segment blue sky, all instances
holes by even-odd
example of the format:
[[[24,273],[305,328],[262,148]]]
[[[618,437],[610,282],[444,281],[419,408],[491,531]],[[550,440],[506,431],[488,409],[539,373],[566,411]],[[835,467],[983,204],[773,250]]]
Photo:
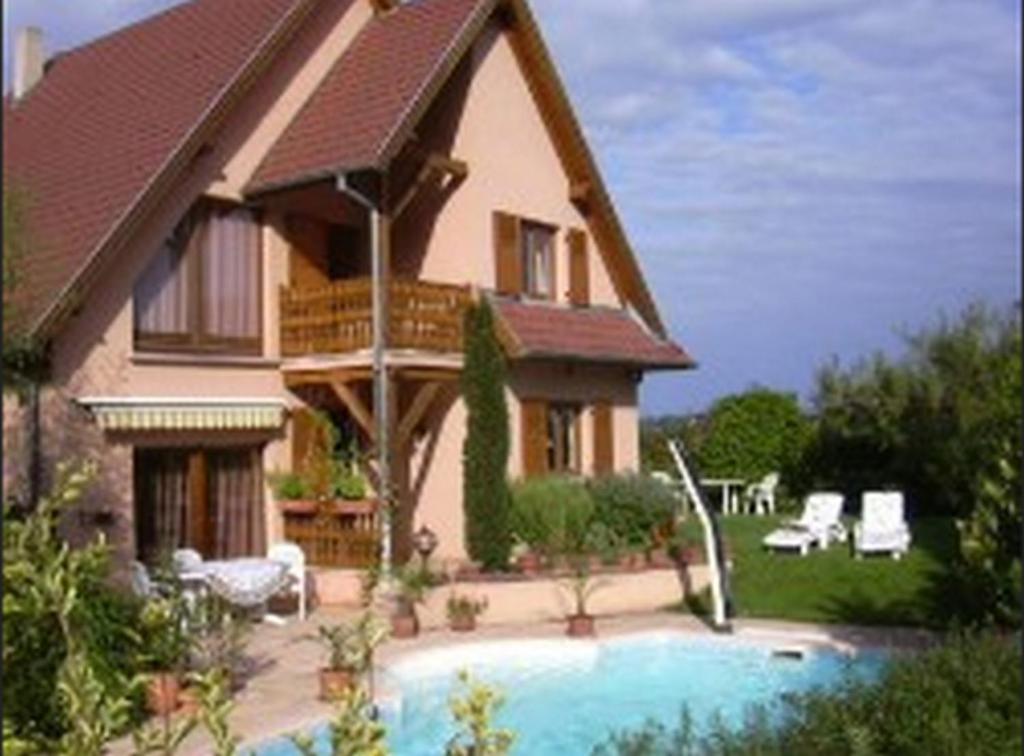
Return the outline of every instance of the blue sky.
[[[899,351],[899,330],[914,330],[977,299],[1001,306],[1020,299],[1021,256],[1021,13],[1019,3],[1008,0],[531,0],[534,9],[670,331],[700,360],[695,372],[647,376],[642,387],[642,408],[648,415],[701,409],[714,398],[758,383],[808,396],[816,369],[834,356],[847,363],[876,349]],[[50,52],[82,42],[174,3],[163,0],[94,0],[74,4],[50,0],[3,0],[6,32],[30,22],[44,27]]]

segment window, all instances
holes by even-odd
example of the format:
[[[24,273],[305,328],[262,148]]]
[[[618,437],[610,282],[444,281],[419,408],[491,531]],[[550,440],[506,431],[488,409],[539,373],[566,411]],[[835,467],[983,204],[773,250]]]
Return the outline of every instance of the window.
[[[263,555],[265,546],[262,468],[260,449],[254,446],[201,449],[166,448],[136,448],[134,460],[134,499],[137,554],[141,560],[153,563],[172,550],[183,547],[195,548],[206,557],[216,558]]]
[[[253,210],[224,203],[203,202],[194,207],[175,229],[137,282],[134,294],[134,325],[136,346],[144,349],[167,350],[209,350],[257,353],[261,352],[261,227]]]
[[[549,472],[568,473],[577,473],[581,472],[579,427],[580,409],[579,405],[552,403],[548,405],[547,420],[547,468]]]
[[[554,230],[548,226],[523,220],[521,228],[523,285],[522,290],[527,296],[548,299],[554,296],[553,266],[554,262]]]

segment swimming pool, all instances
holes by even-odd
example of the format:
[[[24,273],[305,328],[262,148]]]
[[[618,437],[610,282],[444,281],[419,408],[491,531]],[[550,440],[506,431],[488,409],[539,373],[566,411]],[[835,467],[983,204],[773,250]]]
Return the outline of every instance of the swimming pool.
[[[564,639],[497,641],[464,644],[415,653],[390,666],[380,678],[381,687],[398,693],[382,705],[390,748],[398,756],[437,756],[454,730],[447,706],[458,669],[469,668],[474,678],[501,687],[506,699],[495,725],[512,728],[517,734],[512,753],[540,756],[587,753],[614,730],[636,727],[652,716],[671,727],[678,723],[681,707],[685,702],[699,730],[717,712],[729,724],[740,722],[746,705],[774,701],[781,693],[837,684],[846,674],[870,677],[878,673],[886,660],[882,652],[862,651],[852,658],[828,647],[809,647],[800,659],[774,656],[772,644],[734,638],[699,638],[672,631],[626,635],[595,642]],[[284,756],[296,753],[287,742],[279,740],[262,745],[258,756]]]

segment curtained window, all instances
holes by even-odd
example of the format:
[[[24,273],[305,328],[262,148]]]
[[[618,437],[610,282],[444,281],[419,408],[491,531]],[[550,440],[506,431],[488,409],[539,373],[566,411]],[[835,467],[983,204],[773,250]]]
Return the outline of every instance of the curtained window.
[[[549,472],[564,473],[577,473],[581,472],[580,453],[580,406],[575,404],[550,403],[547,412],[547,468]]]
[[[166,554],[180,547],[194,548],[208,558],[228,558],[266,553],[261,453],[257,446],[202,449],[135,449],[135,520],[138,557],[145,562],[156,563]]]
[[[544,299],[554,299],[554,229],[546,225],[525,221],[521,225],[523,282],[522,291],[530,297]]]
[[[134,294],[135,345],[142,349],[227,351],[258,354],[261,349],[261,225],[253,211],[245,207],[219,202],[204,201],[196,205],[176,227],[137,282]]]

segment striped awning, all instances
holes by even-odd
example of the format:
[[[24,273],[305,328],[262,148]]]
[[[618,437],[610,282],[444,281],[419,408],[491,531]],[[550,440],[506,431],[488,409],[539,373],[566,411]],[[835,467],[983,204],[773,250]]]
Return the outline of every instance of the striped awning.
[[[260,430],[270,430],[282,428],[287,407],[283,401],[274,399],[131,397],[83,397],[76,401],[89,410],[100,428],[106,431]]]

